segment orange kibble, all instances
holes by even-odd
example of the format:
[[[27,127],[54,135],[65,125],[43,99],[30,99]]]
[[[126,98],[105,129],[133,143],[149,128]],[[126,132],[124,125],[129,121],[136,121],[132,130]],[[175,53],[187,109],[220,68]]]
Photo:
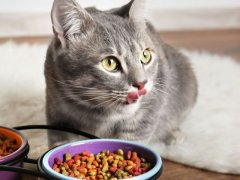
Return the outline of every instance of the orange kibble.
[[[83,150],[82,155],[85,156],[89,157],[91,153],[88,151],[84,151]]]
[[[137,153],[136,152],[132,152],[132,158],[135,158],[133,159],[138,158]]]
[[[117,164],[112,164],[113,167],[118,167]]]
[[[69,169],[69,166],[66,161],[65,163],[64,161],[63,165],[66,170]]]
[[[82,162],[86,162],[88,158],[87,156],[82,156],[81,159]]]
[[[60,172],[60,169],[59,168],[55,168],[54,171],[58,173]]]
[[[16,139],[11,138],[4,135],[5,134],[0,133],[0,160],[3,157],[8,155],[12,153],[18,149],[19,148],[19,144],[18,146]]]
[[[90,176],[90,179],[92,180],[96,180],[96,177],[94,176]]]
[[[100,174],[98,176],[97,174],[97,179],[104,179],[104,176]]]
[[[88,170],[92,169],[92,165],[91,164],[87,164],[87,168]]]
[[[99,166],[98,162],[95,160],[94,160],[92,164],[97,167]]]
[[[96,159],[95,158],[94,156],[90,156],[87,160],[88,162],[92,162]]]
[[[87,174],[87,171],[89,171],[85,168],[79,168],[78,171],[83,174]]]
[[[79,160],[75,161],[76,165],[78,165],[78,166],[82,163],[80,162],[82,161]]]

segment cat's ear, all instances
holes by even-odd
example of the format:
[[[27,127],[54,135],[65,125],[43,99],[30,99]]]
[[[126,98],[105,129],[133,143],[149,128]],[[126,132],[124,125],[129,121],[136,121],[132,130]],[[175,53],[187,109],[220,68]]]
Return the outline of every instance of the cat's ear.
[[[145,18],[146,4],[146,0],[134,0],[132,3],[131,7],[129,11],[129,18],[133,20],[133,22],[140,25],[141,26],[145,26]]]
[[[52,21],[53,31],[55,35],[60,41],[63,48],[65,48],[67,43],[67,41],[73,41],[77,36],[81,36],[82,34],[86,34],[89,30],[93,29],[94,24],[95,24],[90,14],[85,10],[74,0],[54,0],[52,9],[51,13],[51,17]]]
[[[135,1],[133,0],[131,0],[129,3],[119,8],[115,8],[108,11],[109,13],[123,17],[129,17],[129,12],[133,2]]]
[[[145,18],[146,4],[146,0],[131,0],[129,3],[119,8],[113,9],[107,12],[126,18],[124,17],[126,17],[132,20],[135,24],[143,29],[144,29],[145,25],[146,25]]]

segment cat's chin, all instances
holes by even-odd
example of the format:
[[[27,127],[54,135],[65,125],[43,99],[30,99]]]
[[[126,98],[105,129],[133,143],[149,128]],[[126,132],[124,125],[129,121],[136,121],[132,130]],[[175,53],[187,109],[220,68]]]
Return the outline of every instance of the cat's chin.
[[[124,114],[131,115],[135,113],[138,109],[140,105],[139,101],[140,100],[136,101],[130,104],[128,103],[123,104],[122,107],[119,108],[119,112],[120,112]]]

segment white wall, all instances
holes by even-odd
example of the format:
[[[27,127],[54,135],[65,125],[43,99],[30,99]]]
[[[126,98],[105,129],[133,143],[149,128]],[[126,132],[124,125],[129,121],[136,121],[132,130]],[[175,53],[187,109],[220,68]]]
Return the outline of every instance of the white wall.
[[[147,0],[147,18],[152,21],[156,28],[160,30],[184,30],[222,28],[240,28],[240,0]],[[51,29],[51,24],[49,16],[53,0],[0,0],[0,37],[13,36],[39,36],[52,34]],[[103,10],[120,6],[128,2],[130,0],[78,0],[82,7],[95,6],[98,8]]]
[[[164,9],[162,10],[171,9],[194,9],[209,8],[213,9],[222,8],[233,8],[240,7],[240,0],[147,0],[148,7],[151,9]],[[51,8],[52,2],[52,0],[0,0],[0,13],[30,12],[49,12]],[[82,7],[92,6],[96,6],[96,7],[104,10],[110,8],[119,6],[128,2],[130,0],[78,0]]]

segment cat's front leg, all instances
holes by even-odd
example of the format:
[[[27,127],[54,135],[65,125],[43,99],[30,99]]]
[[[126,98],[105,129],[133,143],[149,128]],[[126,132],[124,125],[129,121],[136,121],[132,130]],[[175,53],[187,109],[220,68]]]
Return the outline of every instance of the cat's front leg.
[[[117,136],[118,139],[121,139],[133,141],[140,142],[144,144],[148,144],[149,142],[149,138],[147,136],[143,135],[136,134],[132,133],[123,133]]]
[[[184,137],[182,133],[179,128],[177,128],[172,130],[165,136],[164,140],[163,140],[166,145],[170,145],[180,143],[184,141]]]
[[[136,141],[146,144],[152,139],[152,136],[154,136],[153,128],[149,126],[147,126],[143,127],[139,125],[140,126],[131,126],[131,124],[127,124],[126,122],[126,124],[119,126],[118,130],[116,131],[115,132],[115,138]]]

